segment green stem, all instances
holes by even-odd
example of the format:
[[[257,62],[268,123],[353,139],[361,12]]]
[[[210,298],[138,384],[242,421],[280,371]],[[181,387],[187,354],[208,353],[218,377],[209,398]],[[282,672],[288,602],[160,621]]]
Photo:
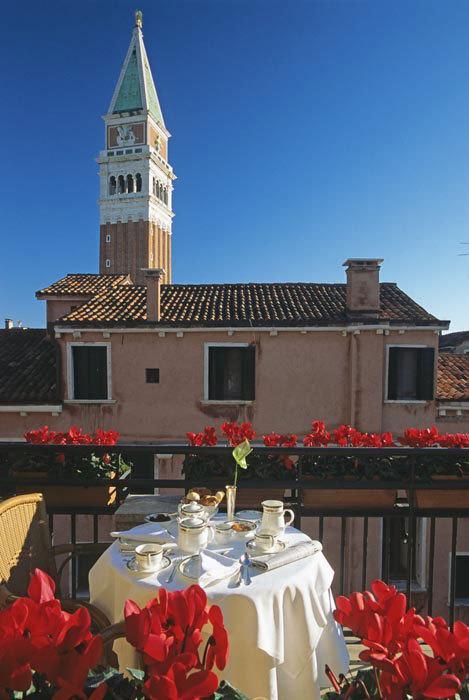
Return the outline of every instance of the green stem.
[[[374,671],[376,682],[378,694],[379,699],[382,700],[382,695],[379,677],[379,673],[377,668],[375,667],[374,666]]]

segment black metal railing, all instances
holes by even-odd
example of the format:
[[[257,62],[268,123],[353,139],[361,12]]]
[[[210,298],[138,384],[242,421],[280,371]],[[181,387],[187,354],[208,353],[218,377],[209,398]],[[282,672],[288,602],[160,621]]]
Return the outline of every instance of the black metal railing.
[[[397,578],[409,601],[424,613],[445,615],[451,623],[464,615],[464,605],[469,604],[469,583],[467,596],[456,595],[461,582],[457,566],[458,550],[469,550],[469,479],[441,476],[436,480],[422,477],[419,465],[443,458],[450,465],[469,458],[469,449],[415,448],[283,447],[276,448],[253,445],[255,457],[288,457],[296,460],[294,471],[286,478],[273,479],[265,478],[242,479],[237,483],[240,491],[246,488],[258,490],[260,503],[263,491],[275,488],[285,489],[285,499],[296,515],[295,525],[321,541],[326,540],[325,554],[336,570],[335,589],[338,594],[366,588],[374,576],[389,582]],[[229,446],[194,447],[179,443],[122,443],[116,446],[76,445],[37,445],[14,442],[0,444],[0,497],[5,498],[15,493],[57,485],[73,488],[84,486],[78,479],[36,479],[30,474],[26,480],[11,476],[10,465],[20,453],[39,454],[63,453],[66,458],[88,454],[120,453],[133,459],[134,465],[127,479],[87,479],[86,486],[114,486],[118,494],[115,503],[108,506],[48,507],[50,530],[54,532],[56,516],[69,515],[69,542],[76,542],[80,534],[80,519],[91,516],[91,540],[98,543],[101,517],[113,514],[127,493],[155,493],[162,489],[178,493],[192,485],[205,486],[214,490],[224,487],[228,481],[227,476],[196,478],[153,478],[153,455],[226,459],[232,453]],[[321,457],[334,458],[338,456],[379,461],[383,458],[406,458],[408,470],[392,480],[378,476],[371,478],[318,478],[303,474],[302,458]],[[456,505],[419,506],[417,495],[425,492],[450,493],[456,490],[466,496]],[[377,491],[394,492],[401,495],[388,505],[380,506],[366,500],[367,493],[372,497]],[[365,494],[365,502],[354,506],[341,503],[341,497],[351,490]],[[311,504],[308,494],[333,494],[337,505]],[[71,573],[71,594],[76,595],[77,579],[77,562],[73,559]],[[404,573],[396,578],[392,563],[397,557]],[[396,539],[396,522],[404,528],[402,540]],[[436,562],[437,550],[445,556]],[[441,593],[443,577],[445,593]],[[353,563],[354,576],[349,573]],[[400,551],[395,553],[396,541]],[[142,473],[142,461],[146,466]]]

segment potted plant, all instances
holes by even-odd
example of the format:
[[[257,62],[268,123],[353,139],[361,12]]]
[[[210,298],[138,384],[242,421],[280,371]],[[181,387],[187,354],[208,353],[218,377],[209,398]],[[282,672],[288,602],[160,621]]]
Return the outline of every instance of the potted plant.
[[[102,507],[114,504],[119,495],[116,486],[107,484],[87,486],[87,482],[114,479],[123,479],[130,473],[131,467],[119,453],[102,451],[85,454],[76,454],[54,450],[50,450],[34,453],[28,452],[11,459],[9,475],[17,482],[28,481],[40,481],[41,485],[25,486],[21,485],[21,493],[30,493],[40,490],[44,495],[47,504],[50,508],[87,507]],[[33,444],[52,445],[81,445],[114,446],[119,436],[117,432],[98,429],[92,436],[73,426],[66,432],[52,432],[45,425],[42,429],[26,432],[25,437],[26,441]],[[70,486],[46,483],[50,481],[76,481],[77,485]]]
[[[141,608],[131,600],[125,601],[124,620],[115,636],[123,636],[137,650],[142,668],[128,669],[128,677],[114,668],[101,666],[104,644],[102,635],[92,635],[90,615],[86,607],[78,608],[72,615],[62,610],[60,602],[54,598],[55,582],[43,571],[36,569],[32,574],[27,597],[18,598],[0,614],[0,698],[80,698],[94,700],[133,700],[181,698],[188,700],[248,700],[246,696],[224,681],[220,681],[214,669],[224,670],[229,652],[229,642],[221,609],[216,605],[208,606],[206,592],[198,584],[173,593],[161,588],[158,595]]]
[[[344,481],[372,480],[395,481],[401,478],[391,457],[355,457],[336,455],[313,455],[300,457],[298,464],[302,480],[319,481],[325,480]],[[321,509],[352,508],[369,507],[371,503],[375,508],[392,508],[396,499],[396,491],[392,489],[319,489],[301,489],[301,500],[304,506]],[[303,439],[303,444],[308,447],[326,447],[332,444],[344,447],[378,447],[391,446],[394,440],[390,433],[377,434],[363,433],[347,425],[342,425],[331,433],[327,430],[324,422],[317,420],[312,422],[311,432]]]
[[[417,482],[437,482],[443,480],[454,481],[456,487],[458,481],[469,480],[469,456],[463,451],[458,459],[450,458],[442,448],[441,455],[436,456],[420,457],[415,464],[415,477]],[[440,434],[436,426],[428,429],[418,429],[410,428],[404,431],[404,435],[400,440],[401,444],[411,447],[418,447],[465,448],[469,447],[469,434]],[[423,489],[415,488],[415,502],[418,507],[424,509],[450,509],[467,508],[469,503],[469,489]]]
[[[237,507],[259,507],[260,500],[267,499],[283,500],[285,493],[285,488],[272,488],[260,490],[248,487],[249,481],[254,479],[259,480],[291,480],[293,489],[296,475],[294,460],[282,456],[251,452],[249,459],[249,469],[240,471],[236,499]],[[193,452],[185,456],[182,469],[186,480],[193,484],[212,478],[217,477],[225,479],[227,484],[231,483],[236,463],[232,454],[224,455],[216,454],[212,455],[198,455]],[[229,445],[235,448],[246,440],[250,442],[257,436],[250,423],[225,422],[220,428]],[[215,427],[207,426],[202,432],[196,433],[191,432],[187,433],[189,444],[193,446],[213,446],[219,443]],[[289,446],[296,444],[296,436],[282,436],[275,434],[277,441],[275,445],[272,436],[264,436],[264,444],[268,446],[275,446],[282,444]],[[291,445],[286,445],[289,439]]]
[[[421,617],[413,608],[407,609],[406,595],[377,579],[371,585],[371,591],[352,593],[349,597],[339,596],[336,601],[337,607],[333,614],[338,623],[351,630],[365,648],[358,657],[372,668],[358,673],[354,679],[340,674],[338,678],[327,665],[325,670],[333,689],[324,696],[327,700],[390,700],[404,700],[430,698],[467,698],[469,675],[469,626],[458,620],[451,629],[443,618]]]

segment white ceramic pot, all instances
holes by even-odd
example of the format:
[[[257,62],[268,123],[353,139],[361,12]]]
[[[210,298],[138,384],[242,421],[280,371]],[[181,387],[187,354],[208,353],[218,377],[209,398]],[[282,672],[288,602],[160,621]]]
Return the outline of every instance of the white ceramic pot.
[[[189,517],[179,520],[178,527],[178,546],[182,551],[196,554],[206,547],[208,543],[212,541],[214,534],[212,529],[207,523],[205,519],[200,517]]]

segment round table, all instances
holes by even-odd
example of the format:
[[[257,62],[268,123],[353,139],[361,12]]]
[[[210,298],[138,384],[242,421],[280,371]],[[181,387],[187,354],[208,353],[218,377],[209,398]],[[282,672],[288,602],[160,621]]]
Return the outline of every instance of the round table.
[[[326,663],[338,674],[348,671],[348,655],[341,629],[333,619],[334,600],[330,589],[334,574],[318,543],[318,550],[314,555],[267,572],[251,567],[252,584],[237,587],[237,576],[210,584],[205,588],[210,604],[216,603],[221,607],[230,641],[230,653],[227,665],[220,675],[251,698],[258,697],[274,700],[320,699],[320,687],[330,685],[323,671]],[[91,570],[89,577],[91,602],[99,607],[113,623],[122,620],[125,600],[129,597],[141,606],[157,595],[159,588],[163,586],[170,590],[181,590],[192,583],[177,572],[171,583],[165,583],[171,569],[148,575],[131,573],[116,541],[101,556]],[[244,551],[245,541],[231,538],[225,541],[211,543],[208,548],[220,551],[230,548],[227,556],[238,559]],[[119,640],[115,646],[121,668],[134,666],[136,659],[134,649],[124,640]],[[288,545],[311,540],[308,536],[290,526],[282,538]],[[132,533],[155,533],[170,541],[169,535],[157,524],[146,524],[133,528]],[[173,556],[183,556],[179,550],[173,550]]]

